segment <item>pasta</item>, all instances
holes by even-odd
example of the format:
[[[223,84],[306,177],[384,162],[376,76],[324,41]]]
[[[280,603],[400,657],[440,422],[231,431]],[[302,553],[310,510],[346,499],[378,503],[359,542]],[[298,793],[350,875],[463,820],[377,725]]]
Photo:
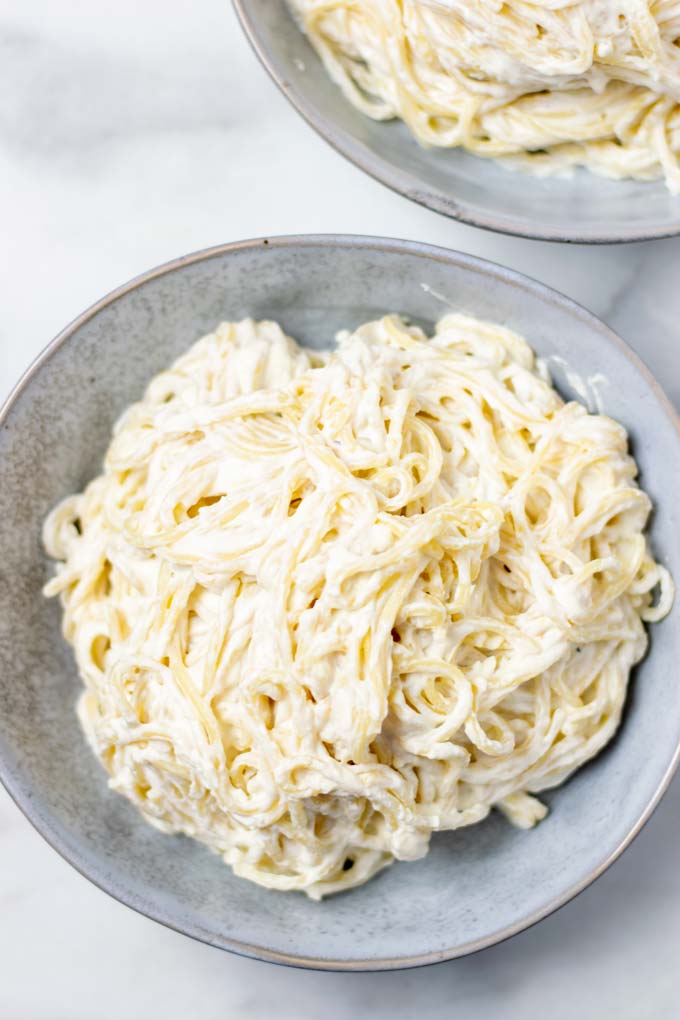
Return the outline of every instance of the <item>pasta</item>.
[[[480,155],[496,157],[539,174],[563,172],[579,164],[610,178],[630,177],[645,180],[663,177],[672,193],[680,193],[680,0],[525,0],[503,3],[498,0],[289,0],[290,6],[333,79],[356,107],[374,119],[402,118],[422,145],[461,147]]]
[[[302,349],[273,322],[224,323],[150,383],[145,396],[118,421],[101,476],[53,510],[43,529],[46,549],[59,563],[45,593],[62,596],[64,636],[73,644],[84,687],[77,710],[89,742],[110,775],[110,787],[127,796],[158,829],[193,836],[220,854],[238,875],[275,889],[301,889],[315,898],[360,884],[396,859],[413,860],[426,854],[431,833],[476,823],[497,807],[516,825],[529,828],[546,814],[535,794],[557,785],[608,743],[619,723],[630,669],[647,648],[645,623],[665,616],[672,600],[672,579],[650,554],[643,531],[650,509],[620,424],[559,397],[523,339],[502,327],[454,313],[442,319],[431,338],[393,314],[341,335],[333,352]]]

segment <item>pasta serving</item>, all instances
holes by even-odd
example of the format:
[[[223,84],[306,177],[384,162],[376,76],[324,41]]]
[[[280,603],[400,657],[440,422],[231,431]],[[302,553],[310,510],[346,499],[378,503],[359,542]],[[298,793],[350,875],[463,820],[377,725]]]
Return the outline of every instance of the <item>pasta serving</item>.
[[[680,193],[680,0],[525,0],[503,4],[500,0],[289,0],[291,8],[333,78],[353,104],[373,119],[401,118],[423,145],[462,147],[480,155],[501,158],[538,173],[555,173],[580,164],[606,177],[649,179],[664,177],[671,192]]]
[[[646,651],[645,623],[665,616],[672,598],[672,579],[648,551],[644,531],[651,503],[639,486],[623,427],[557,395],[524,340],[506,329],[452,313],[441,320],[432,338],[393,315],[341,334],[333,352],[302,349],[271,322],[224,323],[150,383],[145,396],[118,421],[102,475],[57,507],[45,523],[45,547],[59,563],[46,594],[62,596],[65,637],[73,644],[84,687],[78,709],[84,732],[117,789],[157,828],[194,837],[218,852],[237,874],[275,889],[301,889],[315,898],[360,884],[392,861],[421,858],[433,832],[471,825],[497,807],[516,825],[529,828],[546,814],[535,794],[557,785],[602,748],[618,728],[630,670]]]

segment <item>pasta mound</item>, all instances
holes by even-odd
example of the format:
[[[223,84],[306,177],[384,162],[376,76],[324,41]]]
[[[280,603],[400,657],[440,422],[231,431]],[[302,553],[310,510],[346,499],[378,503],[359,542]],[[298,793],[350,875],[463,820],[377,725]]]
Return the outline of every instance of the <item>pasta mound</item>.
[[[645,653],[645,623],[665,615],[672,599],[672,580],[650,555],[643,531],[650,509],[620,424],[558,397],[523,340],[506,329],[454,313],[441,320],[432,339],[394,315],[340,335],[333,352],[300,348],[273,322],[224,323],[150,383],[146,394],[117,424],[102,475],[54,510],[45,525],[46,548],[60,564],[45,591],[62,596],[65,637],[73,644],[84,686],[78,713],[92,748],[110,774],[110,786],[133,801],[153,826],[194,837],[218,852],[237,874],[274,889],[301,889],[315,898],[360,884],[392,861],[423,857],[433,832],[477,823],[496,806],[519,826],[530,827],[546,813],[534,794],[558,784],[606,745],[618,726],[631,667]]]
[[[680,194],[680,0],[542,0],[502,3],[497,0],[289,0],[292,10],[336,83],[355,106],[374,119],[402,118],[422,145],[461,147],[480,155],[496,157],[539,174],[561,173],[578,164],[606,177],[648,180],[664,176],[670,191]]]

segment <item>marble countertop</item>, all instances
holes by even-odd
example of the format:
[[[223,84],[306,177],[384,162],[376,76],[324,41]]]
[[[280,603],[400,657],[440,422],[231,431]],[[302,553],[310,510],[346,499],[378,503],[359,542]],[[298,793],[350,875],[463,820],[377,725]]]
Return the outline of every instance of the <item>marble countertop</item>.
[[[636,349],[680,406],[680,239],[623,247],[566,247],[496,236],[453,223],[403,200],[354,169],[303,124],[256,64],[226,0],[186,3],[181,0],[0,0],[0,398],[4,397],[28,363],[63,325],[101,295],[137,273],[180,254],[224,241],[266,234],[312,232],[354,232],[419,239],[474,253],[514,267],[563,291],[600,315]],[[419,971],[355,975],[307,973],[239,959],[191,941],[129,911],[89,884],[47,846],[0,790],[0,1017],[4,1020],[126,1020],[247,1017],[251,1020],[372,1017],[405,1020],[482,1015],[487,1020],[526,1017],[545,1009],[551,1019],[669,1020],[678,1016],[680,932],[680,785],[677,780],[646,830],[602,880],[553,917],[503,945],[463,960]]]

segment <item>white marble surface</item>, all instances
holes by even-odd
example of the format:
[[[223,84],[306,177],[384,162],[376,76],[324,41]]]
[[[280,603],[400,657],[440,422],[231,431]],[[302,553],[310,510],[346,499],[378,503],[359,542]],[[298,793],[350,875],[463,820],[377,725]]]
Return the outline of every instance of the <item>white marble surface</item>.
[[[343,161],[298,119],[260,69],[242,37],[227,0],[21,0],[0,0],[0,393],[3,397],[31,359],[65,323],[103,293],[155,263],[225,240],[288,232],[358,232],[413,238],[444,244],[506,263],[564,291],[603,317],[636,348],[680,404],[680,239],[618,248],[570,248],[499,237],[449,222],[402,200]],[[198,944],[138,916],[91,886],[51,851],[2,792],[0,798],[0,1019],[5,1020],[144,1020],[151,1017],[264,1018],[437,1018],[481,1015],[491,1020],[547,1014],[552,1019],[670,1020],[679,1016],[680,872],[678,865],[680,780],[636,843],[603,879],[560,913],[510,942],[474,957],[418,972],[369,975],[305,973],[239,959]]]

